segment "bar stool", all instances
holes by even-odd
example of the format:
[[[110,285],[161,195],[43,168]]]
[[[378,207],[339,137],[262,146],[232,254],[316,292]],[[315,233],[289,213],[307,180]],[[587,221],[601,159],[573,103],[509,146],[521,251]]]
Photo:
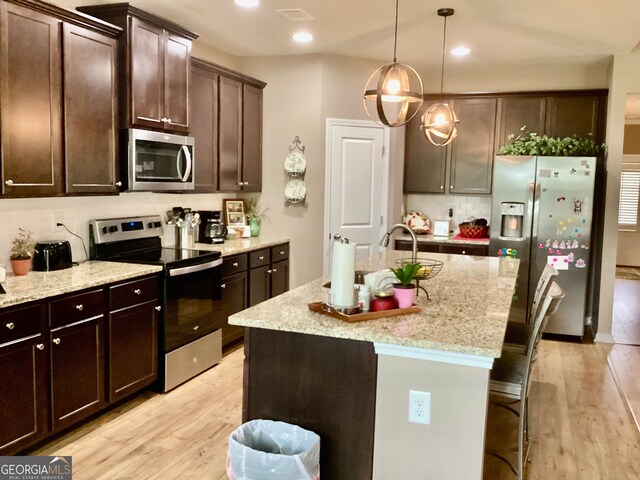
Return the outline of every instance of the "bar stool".
[[[518,480],[524,480],[524,466],[528,456],[529,445],[528,426],[528,395],[531,382],[533,369],[537,355],[537,348],[543,331],[550,316],[554,314],[565,295],[561,288],[553,281],[538,307],[526,349],[525,354],[504,350],[501,357],[495,361],[490,377],[489,394],[494,397],[500,397],[500,400],[490,399],[490,403],[507,410],[518,416],[518,446],[498,450],[486,449],[487,453],[506,463],[517,476]],[[508,460],[503,454],[517,451],[517,465]]]
[[[512,351],[524,353],[531,334],[531,330],[535,321],[537,311],[543,299],[549,290],[552,282],[558,275],[558,271],[553,267],[547,264],[540,276],[536,286],[530,312],[527,323],[520,323],[512,322],[508,323],[505,335],[505,347]]]

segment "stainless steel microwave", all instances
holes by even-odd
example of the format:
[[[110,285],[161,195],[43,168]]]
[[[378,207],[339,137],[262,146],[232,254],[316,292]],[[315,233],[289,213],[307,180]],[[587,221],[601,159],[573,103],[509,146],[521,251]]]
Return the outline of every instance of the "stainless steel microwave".
[[[121,147],[126,147],[126,168],[121,169],[128,190],[161,192],[166,191],[185,191],[194,189],[194,138],[191,137],[139,129],[129,129],[121,131]]]

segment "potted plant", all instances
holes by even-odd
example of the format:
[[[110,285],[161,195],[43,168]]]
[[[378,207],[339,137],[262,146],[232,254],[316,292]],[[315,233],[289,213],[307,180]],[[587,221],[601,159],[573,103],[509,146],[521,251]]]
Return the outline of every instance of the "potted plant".
[[[262,219],[268,219],[266,212],[268,208],[261,210],[259,199],[256,197],[252,197],[247,200],[247,219],[249,224],[252,237],[256,237],[260,234]]]
[[[19,228],[18,236],[13,240],[10,258],[12,269],[16,276],[25,275],[29,272],[31,265],[31,259],[35,246],[35,242],[31,236],[31,232]]]
[[[394,297],[396,298],[399,308],[407,308],[412,306],[415,295],[415,285],[410,284],[421,268],[420,263],[406,263],[397,268],[392,268],[391,270],[399,282],[393,284]]]

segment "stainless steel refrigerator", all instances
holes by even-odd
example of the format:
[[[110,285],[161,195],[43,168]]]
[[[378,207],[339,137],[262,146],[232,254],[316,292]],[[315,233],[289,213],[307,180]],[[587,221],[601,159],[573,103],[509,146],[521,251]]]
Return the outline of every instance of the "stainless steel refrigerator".
[[[566,294],[557,312],[550,320],[545,331],[551,333],[579,336],[584,334],[585,317],[589,287],[591,259],[590,255],[596,159],[592,157],[496,156],[494,164],[492,210],[490,237],[490,256],[509,256],[521,259],[519,274],[509,321],[527,323],[529,311],[536,284],[545,264],[549,263],[558,270],[559,276],[556,281]]]

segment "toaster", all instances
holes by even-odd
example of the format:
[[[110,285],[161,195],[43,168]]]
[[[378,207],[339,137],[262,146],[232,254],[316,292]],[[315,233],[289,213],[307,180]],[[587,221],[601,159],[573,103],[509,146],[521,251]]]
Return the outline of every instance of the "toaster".
[[[65,269],[72,267],[72,255],[70,243],[64,240],[53,240],[49,241],[41,241],[36,243],[32,263],[32,271],[49,271]]]

